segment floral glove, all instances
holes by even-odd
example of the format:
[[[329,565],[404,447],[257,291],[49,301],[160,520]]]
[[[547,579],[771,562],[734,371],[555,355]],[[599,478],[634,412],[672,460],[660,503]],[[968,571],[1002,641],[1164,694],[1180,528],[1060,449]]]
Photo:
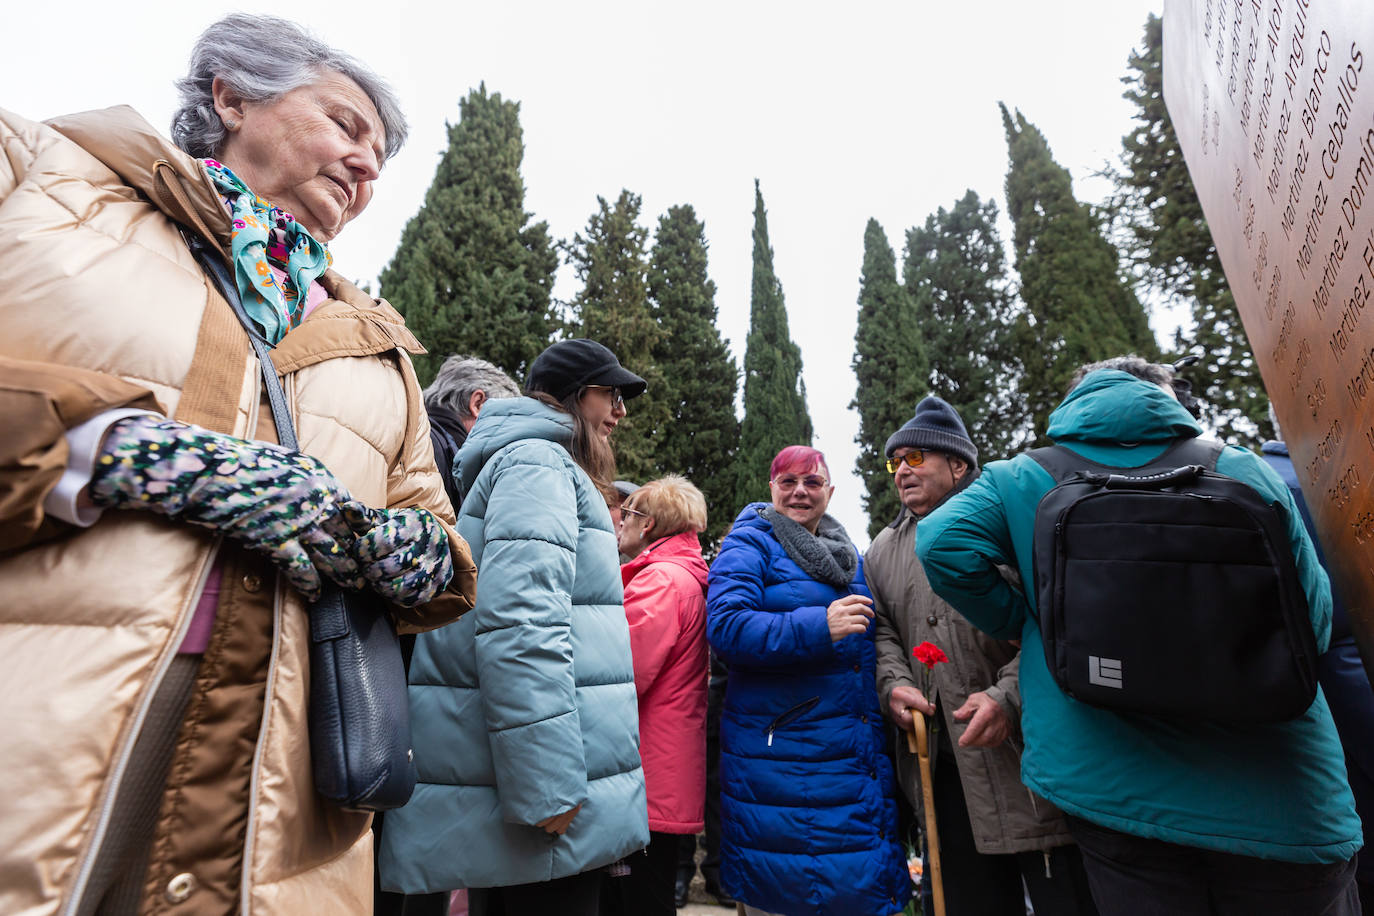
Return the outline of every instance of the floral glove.
[[[447,534],[434,516],[427,510],[416,508],[374,510],[356,501],[349,501],[342,510],[357,537],[353,552],[364,577],[373,590],[392,603],[404,607],[412,607],[429,602],[449,584],[453,570]]]
[[[361,587],[365,583],[353,554],[353,532],[339,510],[352,497],[319,461],[267,443],[247,441],[163,418],[143,416],[122,420],[111,427],[95,466],[90,489],[94,503],[105,508],[144,509],[217,531],[270,558],[284,572],[291,585],[312,601],[320,594],[322,574],[345,587]]]

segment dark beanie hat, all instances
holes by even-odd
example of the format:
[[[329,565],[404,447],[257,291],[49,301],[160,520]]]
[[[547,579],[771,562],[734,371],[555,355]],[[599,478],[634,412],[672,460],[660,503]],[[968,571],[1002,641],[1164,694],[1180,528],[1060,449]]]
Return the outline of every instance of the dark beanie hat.
[[[587,384],[619,388],[623,397],[628,400],[643,394],[647,387],[645,380],[622,367],[614,353],[596,341],[581,338],[560,341],[545,349],[530,366],[526,384],[527,393],[546,392],[561,402]]]
[[[935,396],[927,396],[916,407],[915,415],[887,440],[885,448],[886,455],[889,459],[896,449],[904,446],[947,453],[964,459],[973,467],[977,467],[977,449],[969,438],[963,422],[955,410],[946,402]]]

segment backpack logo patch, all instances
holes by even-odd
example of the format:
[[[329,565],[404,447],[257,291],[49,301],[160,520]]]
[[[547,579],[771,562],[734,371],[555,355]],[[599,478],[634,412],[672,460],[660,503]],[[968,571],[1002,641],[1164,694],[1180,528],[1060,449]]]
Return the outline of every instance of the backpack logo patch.
[[[1088,677],[1091,684],[1119,689],[1123,688],[1122,677],[1122,662],[1118,659],[1107,658],[1088,655]]]

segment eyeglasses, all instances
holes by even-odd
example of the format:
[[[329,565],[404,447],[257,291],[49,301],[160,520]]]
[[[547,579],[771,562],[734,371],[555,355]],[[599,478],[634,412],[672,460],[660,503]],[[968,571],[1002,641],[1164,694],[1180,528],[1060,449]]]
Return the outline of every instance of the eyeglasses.
[[[785,475],[774,479],[770,482],[784,490],[794,490],[799,486],[809,491],[822,489],[829,484],[828,480],[820,475],[808,475],[799,478],[793,475]]]
[[[620,508],[622,514],[627,514],[644,518],[649,518],[649,513],[622,505]]]
[[[612,404],[613,408],[619,408],[624,406],[624,398],[620,389],[614,386],[592,385],[586,385],[583,389],[590,390],[602,390],[610,392],[612,399]]]
[[[895,474],[904,462],[910,468],[920,467],[925,461],[925,450],[919,449],[914,449],[903,456],[891,458],[887,460],[886,465],[888,472]]]

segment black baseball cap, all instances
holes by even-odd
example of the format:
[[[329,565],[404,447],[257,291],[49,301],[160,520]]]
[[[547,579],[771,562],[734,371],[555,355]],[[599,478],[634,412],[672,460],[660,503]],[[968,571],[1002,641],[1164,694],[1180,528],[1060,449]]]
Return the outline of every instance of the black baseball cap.
[[[526,384],[527,393],[546,392],[561,402],[584,386],[594,385],[620,388],[622,398],[628,400],[643,394],[647,387],[645,380],[622,367],[614,353],[600,343],[589,339],[576,338],[557,342],[545,349],[530,366]]]

